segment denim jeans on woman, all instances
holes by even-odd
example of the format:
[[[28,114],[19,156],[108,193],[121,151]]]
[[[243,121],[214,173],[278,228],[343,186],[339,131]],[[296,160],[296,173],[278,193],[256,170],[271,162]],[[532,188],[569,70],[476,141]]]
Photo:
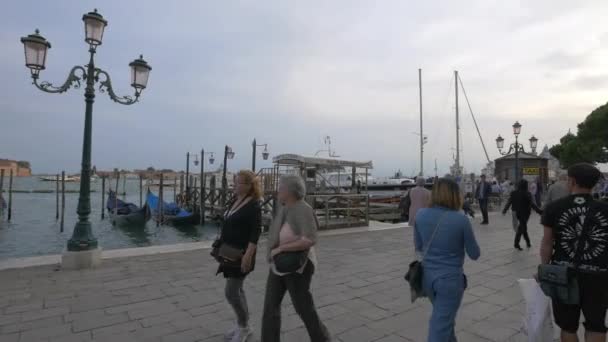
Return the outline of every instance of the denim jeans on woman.
[[[458,273],[436,277],[430,272],[425,272],[424,277],[424,289],[432,303],[433,309],[430,321],[429,328],[428,342],[457,342],[455,331],[455,319],[463,297],[464,291],[466,287],[464,274]]]

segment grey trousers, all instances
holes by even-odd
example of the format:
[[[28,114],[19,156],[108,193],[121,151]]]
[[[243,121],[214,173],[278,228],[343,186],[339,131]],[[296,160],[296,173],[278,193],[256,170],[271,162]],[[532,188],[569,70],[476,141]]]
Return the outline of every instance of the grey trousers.
[[[280,342],[281,320],[281,304],[285,294],[288,290],[295,310],[304,323],[310,338],[312,342],[326,342],[330,341],[330,336],[327,329],[319,317],[316,310],[310,290],[311,279],[314,272],[314,265],[309,260],[302,274],[295,273],[282,276],[278,276],[271,271],[269,273],[266,288],[263,317],[262,322],[261,341],[266,342]]]
[[[237,322],[239,327],[248,327],[249,321],[249,314],[247,302],[245,294],[243,289],[243,285],[245,278],[241,277],[242,278],[226,278],[225,295],[228,302],[232,307],[237,317]]]

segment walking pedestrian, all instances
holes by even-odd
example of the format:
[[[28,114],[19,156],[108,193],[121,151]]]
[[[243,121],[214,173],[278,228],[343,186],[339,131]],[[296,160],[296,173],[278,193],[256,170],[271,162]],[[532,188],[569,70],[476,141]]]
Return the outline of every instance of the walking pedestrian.
[[[467,284],[463,268],[465,253],[473,260],[477,260],[480,256],[480,249],[475,237],[470,221],[462,213],[462,197],[458,184],[451,180],[443,178],[437,181],[433,187],[431,199],[431,207],[420,210],[417,215],[414,237],[416,250],[420,255],[427,251],[423,262],[423,288],[425,293],[431,301],[433,306],[428,335],[428,342],[456,342],[455,329],[455,321]]]
[[[540,251],[542,263],[569,267],[571,272],[577,279],[579,291],[579,305],[565,305],[553,297],[553,310],[556,324],[561,328],[561,342],[578,341],[577,335],[581,311],[585,317],[586,342],[606,342],[606,312],[608,308],[608,241],[608,204],[592,199],[591,191],[601,177],[600,171],[591,164],[575,164],[568,169],[568,183],[571,194],[548,205],[542,218],[544,233]]]
[[[522,235],[526,242],[527,248],[531,248],[531,242],[528,233],[527,223],[531,214],[531,210],[534,209],[537,213],[542,214],[542,212],[538,207],[528,190],[528,184],[527,180],[523,179],[519,181],[517,189],[511,193],[508,201],[503,210],[503,215],[505,215],[510,208],[517,219],[518,227],[515,235],[514,248],[521,251],[520,243]]]
[[[279,342],[281,329],[281,306],[285,293],[289,292],[294,309],[303,321],[312,342],[323,342],[330,341],[330,336],[327,329],[319,317],[315,307],[310,287],[313,274],[317,267],[316,248],[318,223],[313,210],[304,200],[306,189],[303,179],[299,176],[289,175],[281,178],[279,183],[278,198],[282,205],[273,221],[268,234],[268,251],[267,258],[270,263],[270,269],[266,286],[261,338],[262,342]]]
[[[261,207],[259,201],[262,195],[261,186],[255,174],[251,171],[243,170],[238,173],[235,184],[235,192],[236,198],[226,211],[219,241],[221,245],[218,252],[230,249],[237,255],[232,262],[221,263],[218,269],[218,274],[222,272],[226,279],[225,292],[225,297],[235,312],[237,320],[234,328],[225,334],[225,340],[232,342],[244,342],[253,333],[249,323],[250,319],[246,296],[243,287],[246,276],[254,269],[257,244],[261,231]]]
[[[431,198],[431,192],[424,187],[425,183],[425,179],[420,176],[416,178],[416,187],[412,188],[409,192],[410,203],[408,220],[409,226],[414,227],[416,215],[419,210],[423,208],[427,208],[429,206]]]
[[[490,183],[486,181],[486,176],[481,174],[481,179],[475,191],[475,197],[478,201],[483,218],[481,224],[485,225],[489,224],[488,213],[488,205],[489,197],[491,193],[491,187]]]
[[[547,193],[546,202],[547,205],[559,199],[566,197],[570,195],[570,191],[568,187],[568,178],[567,174],[563,174],[559,176],[559,180],[550,186]]]

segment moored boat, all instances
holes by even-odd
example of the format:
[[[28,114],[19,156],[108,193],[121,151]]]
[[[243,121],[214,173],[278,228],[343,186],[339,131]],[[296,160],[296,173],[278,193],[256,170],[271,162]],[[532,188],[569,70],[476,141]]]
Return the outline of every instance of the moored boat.
[[[127,226],[145,226],[146,222],[150,220],[151,216],[151,212],[148,203],[147,203],[141,208],[134,204],[125,202],[117,198],[115,191],[110,191],[108,199],[106,203],[106,207],[109,213],[111,220],[114,225]]]
[[[162,219],[160,214],[161,210],[159,197],[148,191],[147,198],[147,203],[149,206],[154,220],[157,221],[162,220],[162,223],[166,223],[172,225],[196,225],[200,220],[199,214],[180,207],[175,203],[170,203],[162,202]]]

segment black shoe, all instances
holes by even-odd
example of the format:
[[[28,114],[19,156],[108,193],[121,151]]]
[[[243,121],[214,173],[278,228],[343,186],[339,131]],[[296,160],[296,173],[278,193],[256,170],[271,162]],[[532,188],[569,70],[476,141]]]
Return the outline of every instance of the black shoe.
[[[490,223],[486,221],[479,223],[482,225],[487,225]]]
[[[514,246],[514,248],[520,251],[524,251],[523,250],[520,246]]]
[[[531,244],[527,244],[527,248],[530,249],[532,247]]]

